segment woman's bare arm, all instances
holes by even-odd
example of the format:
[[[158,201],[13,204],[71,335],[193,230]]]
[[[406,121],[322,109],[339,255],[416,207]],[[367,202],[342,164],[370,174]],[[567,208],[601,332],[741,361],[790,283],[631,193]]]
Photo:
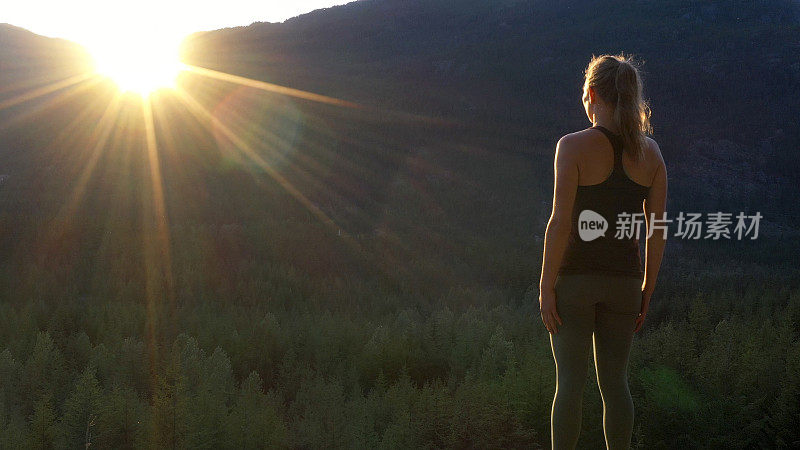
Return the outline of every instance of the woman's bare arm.
[[[654,229],[652,233],[646,240],[645,255],[645,270],[642,288],[642,301],[641,314],[637,322],[635,332],[640,329],[649,308],[650,299],[654,291],[663,256],[666,241],[665,231],[661,229]],[[655,219],[662,219],[666,208],[667,186],[667,177],[665,164],[659,148],[655,141],[651,141],[658,159],[658,165],[647,197],[644,202],[643,208],[649,231],[652,226],[651,221],[651,213]]]
[[[557,311],[554,285],[558,270],[561,264],[571,228],[572,211],[578,184],[578,159],[573,139],[568,135],[561,138],[557,144],[554,165],[555,180],[553,202],[553,209],[545,233],[542,268],[540,280],[540,307],[544,324],[552,332],[557,332],[556,322],[562,323]]]

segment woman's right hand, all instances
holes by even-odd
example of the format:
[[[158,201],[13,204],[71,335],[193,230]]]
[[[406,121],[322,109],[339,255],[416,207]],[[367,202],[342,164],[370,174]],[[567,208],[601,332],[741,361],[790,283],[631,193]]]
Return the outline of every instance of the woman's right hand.
[[[638,332],[642,327],[646,317],[649,307],[650,300],[652,293],[648,289],[644,288],[642,290],[642,299],[640,313],[636,319],[634,333]]]
[[[554,334],[558,332],[557,325],[561,325],[562,322],[558,314],[556,306],[556,297],[554,289],[540,291],[539,299],[540,307],[540,311],[543,323],[549,332]]]

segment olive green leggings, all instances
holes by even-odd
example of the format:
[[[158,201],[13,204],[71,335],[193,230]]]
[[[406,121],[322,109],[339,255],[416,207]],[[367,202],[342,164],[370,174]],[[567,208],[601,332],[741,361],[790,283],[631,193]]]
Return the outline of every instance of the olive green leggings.
[[[550,333],[551,345],[556,367],[557,382],[551,414],[551,443],[554,450],[575,448],[580,434],[582,410],[582,398],[588,370],[588,358],[593,345],[597,381],[603,401],[603,426],[607,449],[629,449],[633,425],[634,408],[627,381],[628,360],[635,324],[641,305],[641,277],[596,274],[570,274],[557,276],[555,284],[557,310],[562,322],[556,334]]]

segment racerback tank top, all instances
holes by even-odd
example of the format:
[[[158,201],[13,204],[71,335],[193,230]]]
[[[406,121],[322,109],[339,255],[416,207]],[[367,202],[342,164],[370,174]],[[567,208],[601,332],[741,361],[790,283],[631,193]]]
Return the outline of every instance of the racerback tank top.
[[[631,224],[640,223],[639,232],[646,237],[646,227],[643,214],[643,201],[648,195],[649,187],[636,183],[626,175],[622,162],[623,146],[622,137],[601,126],[597,125],[590,128],[600,130],[611,142],[614,152],[614,167],[609,177],[599,184],[578,186],[575,198],[572,215],[572,224],[567,247],[558,274],[601,273],[642,277],[642,272],[638,235],[629,232],[637,228]],[[626,233],[617,233],[617,221],[622,213],[631,214],[628,225],[620,226]],[[605,231],[601,231],[603,219],[606,223]]]

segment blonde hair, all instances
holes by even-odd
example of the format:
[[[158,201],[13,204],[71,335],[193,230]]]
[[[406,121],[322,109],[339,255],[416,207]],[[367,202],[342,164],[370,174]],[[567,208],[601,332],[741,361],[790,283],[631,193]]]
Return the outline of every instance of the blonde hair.
[[[652,134],[652,127],[649,120],[651,113],[648,103],[642,98],[643,86],[637,62],[623,54],[617,55],[604,54],[599,56],[593,56],[585,72],[585,86],[594,88],[595,92],[609,105],[614,108],[613,120],[622,138],[624,151],[634,160],[639,160],[643,157],[646,144],[645,133]]]

